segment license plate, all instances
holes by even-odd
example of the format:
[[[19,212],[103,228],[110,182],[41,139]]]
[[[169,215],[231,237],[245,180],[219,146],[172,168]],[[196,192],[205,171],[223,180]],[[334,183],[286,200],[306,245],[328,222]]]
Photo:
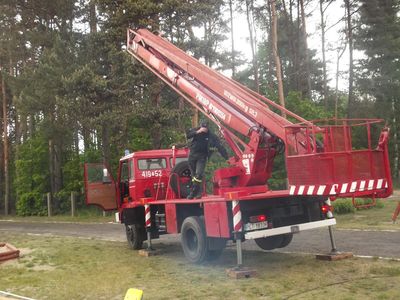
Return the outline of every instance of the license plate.
[[[266,221],[262,222],[254,223],[246,223],[244,226],[244,230],[247,231],[259,230],[260,229],[268,228],[268,222]]]

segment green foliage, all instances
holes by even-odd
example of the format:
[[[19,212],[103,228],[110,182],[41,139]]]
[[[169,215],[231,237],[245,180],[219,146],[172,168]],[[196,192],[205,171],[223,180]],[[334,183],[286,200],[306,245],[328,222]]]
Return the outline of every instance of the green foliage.
[[[41,135],[37,135],[18,147],[18,158],[16,161],[16,177],[14,183],[18,200],[16,206],[18,216],[19,215],[39,215],[43,214],[43,195],[49,191],[49,172],[47,148],[47,143],[45,138]],[[45,204],[44,207],[46,209]]]
[[[346,199],[338,199],[332,202],[333,203],[334,211],[335,214],[344,214],[355,213],[357,209],[358,210],[367,209],[380,209],[384,207],[384,203],[380,200],[376,200],[376,204],[374,206],[362,208],[364,207],[361,207],[356,209],[353,204],[352,199],[348,198],[344,198]],[[363,205],[367,205],[373,203],[373,199],[356,198],[355,201],[357,206]]]
[[[295,113],[303,118],[307,120],[324,119],[328,118],[333,117],[333,114],[325,109],[321,104],[314,102],[308,99],[304,99],[299,92],[295,92],[291,91],[293,92],[289,92],[286,98],[286,103],[287,109]]]
[[[63,175],[64,187],[61,191],[64,193],[76,192],[81,191],[83,187],[82,182],[83,174],[83,170],[81,160],[79,157],[75,156],[75,157],[69,159],[63,166]]]
[[[268,185],[271,190],[281,190],[286,189],[287,183],[287,176],[284,158],[284,154],[281,154],[276,157],[274,161],[273,171],[271,177],[268,181]]]
[[[346,214],[353,213],[356,211],[354,207],[351,199],[338,199],[333,202],[334,212],[333,210],[334,214]]]
[[[22,216],[43,216],[47,214],[47,208],[45,200],[45,195],[41,193],[35,192],[28,192],[20,195],[17,202],[16,207],[17,215]]]
[[[359,206],[368,205],[373,203],[373,199],[369,198],[356,198],[355,201],[357,206]],[[364,209],[368,209],[377,208],[379,209],[384,207],[384,203],[381,200],[377,199],[376,200],[375,205],[370,207],[361,207],[357,208],[357,210]]]

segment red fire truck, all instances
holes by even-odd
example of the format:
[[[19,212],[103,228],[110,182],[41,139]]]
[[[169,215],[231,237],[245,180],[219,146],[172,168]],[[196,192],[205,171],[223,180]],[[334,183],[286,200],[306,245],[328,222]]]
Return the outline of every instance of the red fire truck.
[[[331,227],[336,224],[332,211],[331,202],[339,197],[353,197],[384,198],[392,194],[392,184],[388,152],[388,128],[381,125],[382,121],[374,119],[307,121],[270,100],[204,65],[163,38],[144,29],[127,31],[127,52],[216,124],[233,153],[229,160],[230,166],[216,170],[212,179],[212,194],[207,194],[204,186],[202,199],[186,199],[190,183],[190,172],[187,161],[188,148],[141,151],[129,154],[120,159],[118,176],[115,183],[104,164],[86,164],[85,169],[87,203],[99,205],[105,210],[118,210],[117,217],[125,226],[128,243],[134,249],[140,249],[146,239],[151,248],[151,240],[167,233],[180,233],[182,248],[189,261],[197,263],[217,258],[225,247],[228,239],[237,243],[238,264],[241,264],[241,243],[246,240],[254,239],[258,246],[267,250],[284,247],[291,242],[293,234],[306,230],[328,226],[333,250],[335,248]],[[267,182],[272,176],[274,158],[281,153],[285,156],[287,176],[287,190],[271,190]],[[365,148],[355,150],[351,142],[355,131],[358,137],[364,133]],[[378,126],[382,127],[378,144],[373,143],[371,136]]]

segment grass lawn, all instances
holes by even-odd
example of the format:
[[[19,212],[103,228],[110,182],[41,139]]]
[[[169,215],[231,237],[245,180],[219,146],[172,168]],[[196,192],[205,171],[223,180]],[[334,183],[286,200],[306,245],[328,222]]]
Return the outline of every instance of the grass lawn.
[[[104,216],[102,210],[96,207],[88,207],[83,209],[77,210],[75,216],[73,217],[69,214],[56,215],[51,217],[43,216],[20,216],[10,215],[8,216],[0,215],[0,221],[10,220],[14,221],[29,222],[68,222],[91,223],[103,223],[114,222],[115,218],[114,212],[106,212]]]
[[[356,258],[335,262],[318,261],[312,256],[306,256],[248,251],[244,253],[246,265],[256,269],[259,274],[256,278],[237,280],[226,277],[225,270],[235,265],[236,260],[235,251],[228,248],[219,260],[213,263],[202,265],[188,264],[179,246],[166,246],[160,245],[161,255],[146,258],[127,248],[126,243],[100,241],[69,238],[37,236],[11,233],[1,233],[0,240],[7,241],[22,250],[23,254],[22,258],[0,264],[0,290],[38,299],[123,299],[127,289],[132,287],[144,290],[144,299],[328,299],[400,299],[400,262],[396,261],[369,260]]]
[[[392,198],[380,200],[383,204],[385,206],[381,208],[377,207],[366,209],[362,209],[358,210],[354,213],[344,214],[343,215],[335,214],[335,218],[337,219],[337,228],[354,229],[377,230],[393,230],[400,231],[400,215],[397,219],[397,223],[393,224],[392,220],[392,216],[400,200],[400,196],[396,193]]]

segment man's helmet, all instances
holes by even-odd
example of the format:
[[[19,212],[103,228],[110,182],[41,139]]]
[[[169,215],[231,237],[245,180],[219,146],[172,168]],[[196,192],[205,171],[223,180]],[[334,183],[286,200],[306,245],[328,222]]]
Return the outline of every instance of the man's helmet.
[[[202,120],[200,123],[200,127],[203,127],[208,128],[208,122],[206,120]]]

